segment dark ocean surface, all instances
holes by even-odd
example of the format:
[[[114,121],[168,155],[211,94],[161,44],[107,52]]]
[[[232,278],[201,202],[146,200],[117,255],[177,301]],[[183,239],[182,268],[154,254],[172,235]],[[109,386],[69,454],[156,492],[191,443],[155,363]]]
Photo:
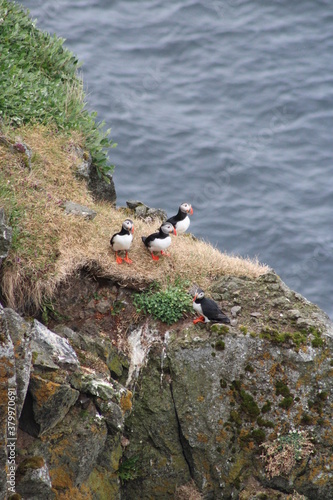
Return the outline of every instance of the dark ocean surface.
[[[254,0],[168,0],[117,1],[95,0],[24,0],[23,5],[29,9],[39,28],[66,38],[66,45],[83,62],[82,73],[88,95],[88,105],[112,130],[111,136],[119,146],[111,151],[119,206],[125,204],[126,199],[139,199],[151,206],[162,207],[172,216],[182,201],[192,202],[194,210],[190,231],[229,253],[258,258],[272,267],[289,286],[320,306],[333,318],[333,3],[329,0],[280,0],[273,2]]]

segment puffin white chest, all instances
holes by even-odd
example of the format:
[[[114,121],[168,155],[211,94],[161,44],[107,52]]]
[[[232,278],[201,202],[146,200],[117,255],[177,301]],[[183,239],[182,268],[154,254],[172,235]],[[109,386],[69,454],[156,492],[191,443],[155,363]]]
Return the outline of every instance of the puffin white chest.
[[[200,316],[204,316],[205,320],[205,323],[210,322],[210,321],[207,316],[204,315],[202,308],[201,303],[196,303],[194,300],[193,304],[193,308]]]
[[[114,251],[129,250],[130,247],[133,239],[133,234],[129,234],[119,235],[119,234],[115,236],[113,240],[112,247]]]
[[[168,236],[165,238],[156,238],[152,241],[151,241],[149,245],[149,249],[156,252],[166,250],[171,244],[171,238],[172,237]]]
[[[176,227],[177,234],[183,234],[187,230],[190,225],[190,219],[187,215],[184,219],[177,222]]]
[[[193,304],[193,309],[198,313],[200,314],[198,315],[203,315],[201,304],[194,301]]]

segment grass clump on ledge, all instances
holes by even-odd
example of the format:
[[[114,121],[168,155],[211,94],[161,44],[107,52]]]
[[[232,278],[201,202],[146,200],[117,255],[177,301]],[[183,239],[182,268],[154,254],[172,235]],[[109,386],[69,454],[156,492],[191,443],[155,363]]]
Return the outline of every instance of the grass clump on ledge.
[[[155,318],[167,324],[172,324],[180,320],[187,313],[192,309],[192,301],[190,295],[186,290],[185,285],[178,280],[176,280],[174,284],[167,285],[163,290],[158,283],[152,284],[146,292],[138,293],[134,294],[134,305],[136,306],[137,312],[142,312],[146,314],[150,314]]]
[[[174,282],[174,277],[196,283],[208,290],[213,280],[223,275],[246,276],[253,279],[267,272],[269,268],[253,260],[227,255],[207,243],[185,236],[173,236],[169,259],[165,256],[155,263],[141,241],[141,236],[152,234],[160,224],[158,220],[149,223],[132,216],[135,228],[133,243],[129,253],[133,265],[116,265],[114,253],[110,247],[110,236],[120,230],[123,221],[129,214],[125,211],[113,207],[107,202],[93,200],[85,181],[75,176],[75,171],[82,160],[78,156],[76,146],[81,144],[82,136],[79,132],[61,133],[50,126],[20,126],[20,139],[30,147],[32,152],[30,169],[23,162],[22,155],[14,152],[0,141],[0,199],[9,223],[13,228],[13,242],[8,256],[1,265],[1,289],[3,298],[7,306],[33,314],[34,310],[38,310],[45,299],[51,299],[58,285],[82,268],[92,269],[97,276],[108,278],[135,289],[144,289],[155,281],[163,285]],[[97,211],[97,216],[92,220],[64,213],[63,205],[68,199]],[[6,136],[12,141],[16,140],[17,129],[9,129]]]
[[[61,131],[79,130],[84,139],[84,147],[88,149],[98,173],[106,179],[113,169],[109,164],[106,149],[115,146],[108,138],[109,131],[103,131],[104,123],[96,123],[96,113],[90,113],[85,108],[85,98],[82,81],[77,72],[79,65],[77,58],[67,49],[63,47],[64,39],[50,35],[37,29],[29,16],[20,6],[6,0],[0,0],[0,44],[1,48],[0,69],[1,92],[0,97],[0,118],[6,124],[17,127],[29,123],[53,124]]]

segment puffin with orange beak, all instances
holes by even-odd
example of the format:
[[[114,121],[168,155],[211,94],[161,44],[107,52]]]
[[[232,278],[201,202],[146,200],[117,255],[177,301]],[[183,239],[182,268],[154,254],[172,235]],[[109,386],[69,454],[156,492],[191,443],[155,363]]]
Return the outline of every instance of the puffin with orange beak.
[[[195,293],[193,300],[193,308],[196,312],[200,314],[200,317],[193,320],[194,324],[201,322],[205,323],[210,322],[229,324],[231,320],[225,315],[216,302],[211,299],[206,298],[204,292],[201,288],[198,288]]]
[[[188,214],[192,215],[193,211],[192,206],[188,203],[184,203],[180,205],[178,212],[175,216],[170,217],[166,222],[168,222],[172,224],[175,228],[177,232],[177,234],[183,234],[188,228],[190,224],[190,219],[188,215]]]
[[[132,261],[128,256],[128,251],[132,243],[134,230],[134,225],[132,220],[127,219],[122,223],[122,227],[120,232],[114,234],[110,240],[110,244],[112,249],[115,253],[116,259],[117,264],[122,264],[123,260],[127,263],[131,265]],[[121,251],[126,251],[124,259],[117,254]]]
[[[161,255],[168,256],[170,255],[164,252],[171,244],[171,239],[170,234],[172,233],[177,236],[177,231],[171,223],[165,222],[160,226],[159,231],[148,236],[149,237],[142,236],[142,240],[143,242],[150,252],[153,260],[158,261],[160,256],[155,256],[153,252],[161,252]]]

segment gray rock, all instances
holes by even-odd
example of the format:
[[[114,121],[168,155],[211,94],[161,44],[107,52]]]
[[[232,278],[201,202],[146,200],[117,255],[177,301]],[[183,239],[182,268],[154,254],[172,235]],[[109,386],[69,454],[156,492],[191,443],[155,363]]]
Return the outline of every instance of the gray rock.
[[[146,205],[140,201],[134,200],[126,200],[127,207],[134,211],[136,216],[146,220],[149,219],[149,220],[160,219],[164,222],[167,218],[167,213],[163,210],[159,208],[151,208]]]
[[[16,405],[17,415],[18,419],[20,417],[26,395],[28,389],[32,358],[31,343],[32,329],[32,325],[26,321],[14,311],[12,309],[6,308],[4,312],[7,330],[13,342],[15,354],[15,363],[17,395]]]
[[[32,500],[41,500],[39,499],[51,500],[55,498],[55,494],[52,490],[52,486],[48,467],[43,458],[44,457],[33,456],[35,457],[25,458],[20,464],[17,473],[17,486],[16,491],[25,498]]]
[[[77,156],[80,158],[81,162],[77,167],[77,174],[82,177],[88,180],[90,179],[91,172],[92,160],[90,153],[85,151],[80,147],[76,145],[75,149]]]
[[[96,200],[103,201],[107,201],[113,204],[117,203],[116,202],[116,192],[114,183],[113,178],[111,174],[106,175],[108,182],[98,175],[96,168],[93,164],[90,171],[90,176],[88,184],[89,189],[91,190]]]
[[[313,320],[304,318],[303,317],[299,317],[296,322],[297,326],[301,329],[305,329],[305,330],[309,331],[313,328],[316,328],[317,322]]]
[[[106,423],[108,427],[109,431],[113,433],[121,431],[122,432],[124,428],[124,417],[123,413],[121,409],[117,404],[112,401],[106,401],[99,398],[95,398],[95,402],[96,406],[105,419]]]
[[[155,219],[157,218],[162,220],[163,222],[167,220],[167,214],[165,210],[158,208],[149,208],[146,215],[148,217],[152,217],[150,218]]]
[[[34,419],[38,427],[38,437],[57,425],[65,416],[78,399],[79,395],[79,391],[73,389],[68,385],[55,383],[37,375],[33,374],[30,380],[29,391],[33,400],[33,411]]]
[[[241,310],[241,306],[235,306],[231,308],[231,314],[234,318],[235,317],[239,314]]]
[[[297,319],[301,317],[301,314],[299,310],[297,309],[292,309],[288,311],[286,312],[288,313],[286,313],[289,318],[293,319]]]
[[[262,316],[263,315],[259,312],[254,312],[250,313],[250,316],[253,317],[258,318]]]
[[[146,206],[144,207],[149,208],[140,201],[136,200],[127,200],[126,203],[128,208],[132,209],[130,210],[134,210],[139,206]]]
[[[120,403],[122,399],[128,397],[131,393],[124,387],[116,381],[109,381],[90,374],[85,374],[81,372],[75,372],[70,377],[70,382],[73,387],[81,392],[89,394],[96,396],[101,399],[106,401],[110,400],[115,402]]]
[[[79,204],[69,201],[67,201],[64,206],[66,214],[76,215],[81,216],[89,220],[93,220],[96,217],[97,213],[93,210],[89,208]]]
[[[110,312],[111,306],[111,302],[107,300],[103,299],[99,301],[98,302],[95,307],[98,312],[102,314],[107,314],[105,313]]]
[[[79,333],[64,325],[60,324],[54,327],[54,333],[58,334],[59,336],[64,338],[70,341],[71,345],[77,347],[75,348],[80,348],[81,346],[81,338]]]
[[[12,229],[11,227],[7,225],[4,210],[4,208],[0,208],[0,264],[2,259],[6,258],[11,245],[12,239]]]
[[[36,320],[34,320],[34,325],[32,333],[31,349],[33,354],[33,365],[53,369],[57,369],[62,366],[68,369],[76,369],[79,365],[79,361],[74,350],[69,343],[67,339],[63,338],[52,332],[44,325]]]
[[[135,210],[135,215],[140,218],[145,219],[147,214],[147,207],[143,206],[138,206]]]

